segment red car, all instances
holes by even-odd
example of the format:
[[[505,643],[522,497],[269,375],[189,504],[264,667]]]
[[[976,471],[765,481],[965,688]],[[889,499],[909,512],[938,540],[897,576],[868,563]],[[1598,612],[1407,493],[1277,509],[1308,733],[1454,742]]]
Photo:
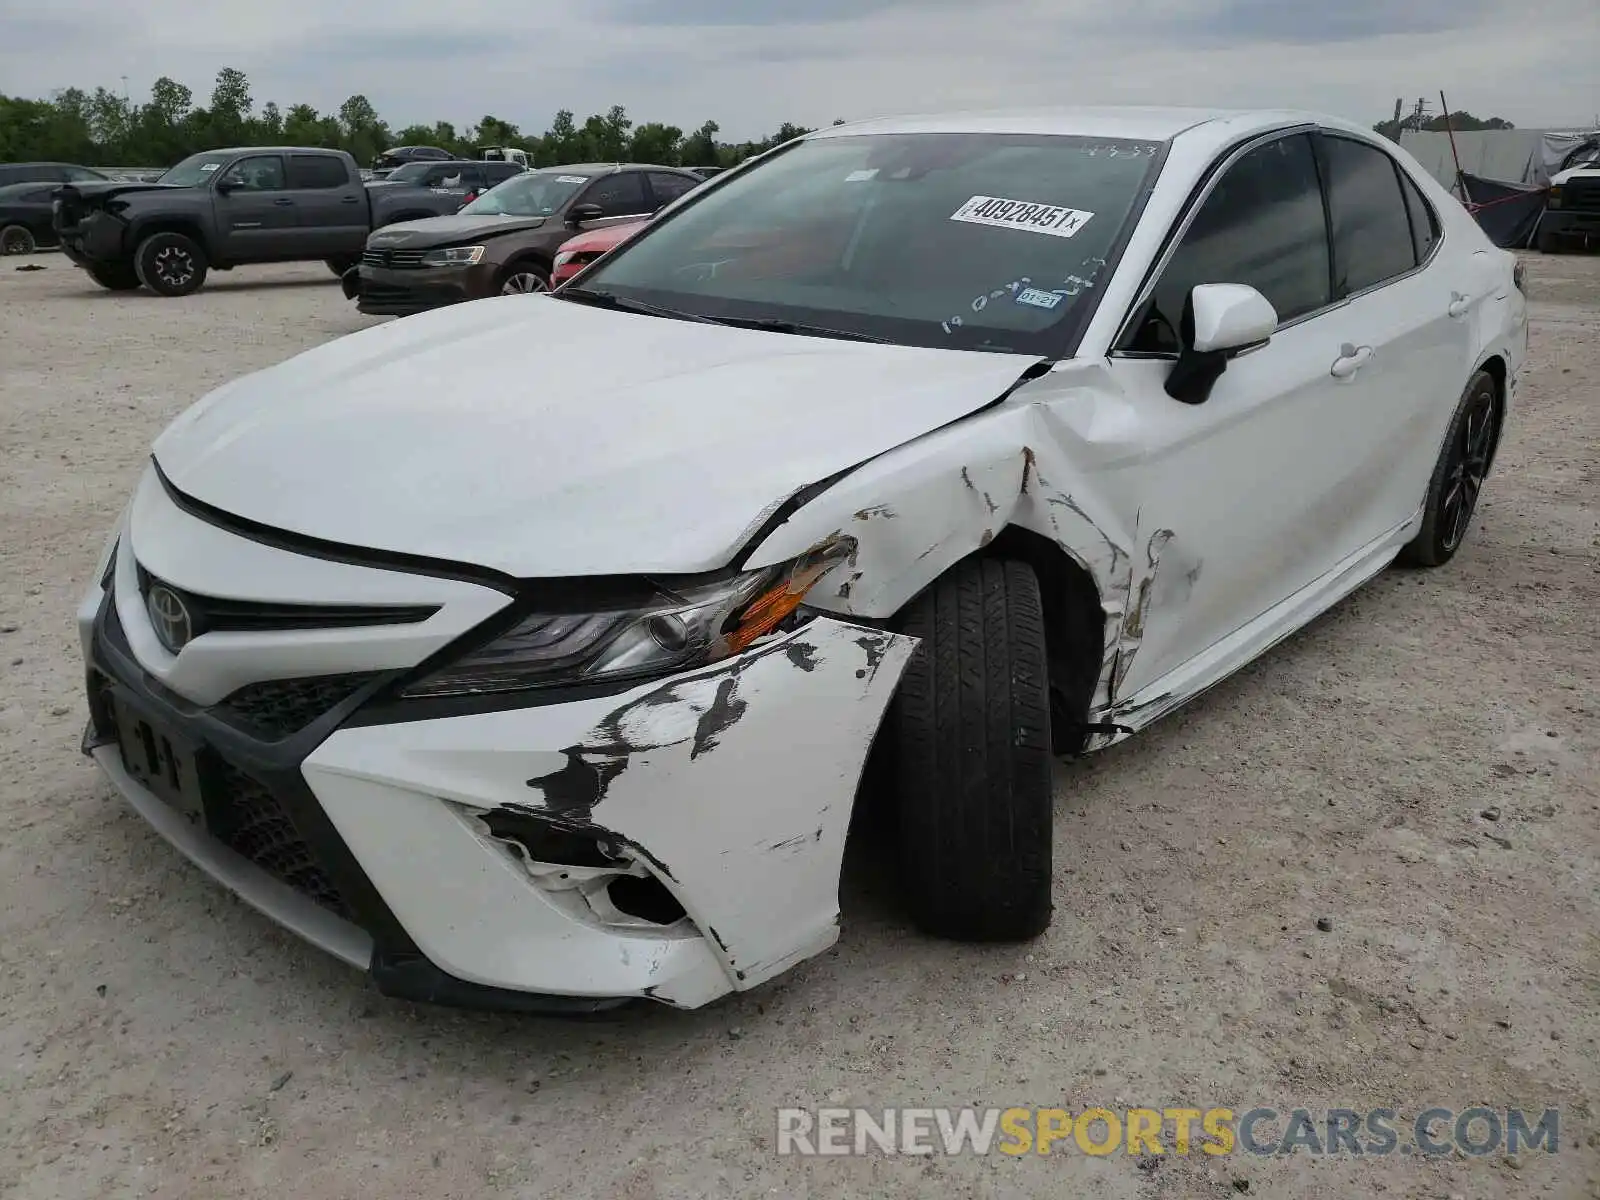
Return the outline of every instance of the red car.
[[[647,221],[633,221],[602,228],[580,234],[563,243],[554,257],[551,278],[551,287],[558,287],[600,256],[625,240],[644,225]]]

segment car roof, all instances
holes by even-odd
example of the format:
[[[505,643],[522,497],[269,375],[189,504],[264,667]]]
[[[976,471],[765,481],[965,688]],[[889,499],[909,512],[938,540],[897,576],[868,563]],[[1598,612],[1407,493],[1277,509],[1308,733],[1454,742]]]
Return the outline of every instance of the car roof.
[[[918,114],[877,118],[818,130],[808,136],[815,139],[874,133],[915,133],[930,132],[1068,135],[1168,142],[1186,134],[1225,142],[1258,131],[1305,123],[1361,130],[1339,119],[1288,109],[1232,109],[1197,107],[1113,106],[1065,106]]]

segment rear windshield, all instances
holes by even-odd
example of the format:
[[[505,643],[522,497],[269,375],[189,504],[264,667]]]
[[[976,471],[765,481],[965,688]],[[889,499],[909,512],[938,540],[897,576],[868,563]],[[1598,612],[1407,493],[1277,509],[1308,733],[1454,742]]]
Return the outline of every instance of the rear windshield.
[[[1107,260],[1157,172],[1163,143],[1064,136],[979,134],[861,134],[810,139],[715,186],[603,262],[584,285],[714,318],[776,319],[917,345],[1059,356],[1070,352],[1106,278]]]
[[[194,186],[204,182],[236,156],[230,152],[203,152],[186,158],[159,176],[155,182],[189,186]]]
[[[460,211],[460,215],[550,216],[558,211],[577,190],[589,181],[586,177],[553,170],[520,173],[488,190]]]

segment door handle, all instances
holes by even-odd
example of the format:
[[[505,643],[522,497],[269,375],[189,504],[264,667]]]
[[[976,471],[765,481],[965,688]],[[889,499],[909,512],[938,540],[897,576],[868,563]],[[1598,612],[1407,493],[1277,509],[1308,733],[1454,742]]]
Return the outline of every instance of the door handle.
[[[1470,308],[1473,298],[1463,293],[1453,292],[1451,301],[1447,309],[1449,317],[1456,318],[1463,316]]]
[[[1373,354],[1372,346],[1357,347],[1346,342],[1341,348],[1339,357],[1335,359],[1330,368],[1330,373],[1333,377],[1343,379],[1352,377],[1370,360]]]
[[[341,199],[341,204],[355,204],[359,202],[359,198],[356,196],[346,196]]]
[[[274,206],[292,206],[294,202],[291,198],[277,198],[272,201]]]

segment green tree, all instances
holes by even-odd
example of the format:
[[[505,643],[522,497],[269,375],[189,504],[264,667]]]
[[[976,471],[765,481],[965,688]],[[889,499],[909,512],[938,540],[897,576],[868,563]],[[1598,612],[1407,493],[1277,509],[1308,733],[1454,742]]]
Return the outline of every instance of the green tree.
[[[684,142],[683,131],[677,127],[658,123],[644,123],[634,129],[628,155],[632,161],[670,165],[680,165]]]

